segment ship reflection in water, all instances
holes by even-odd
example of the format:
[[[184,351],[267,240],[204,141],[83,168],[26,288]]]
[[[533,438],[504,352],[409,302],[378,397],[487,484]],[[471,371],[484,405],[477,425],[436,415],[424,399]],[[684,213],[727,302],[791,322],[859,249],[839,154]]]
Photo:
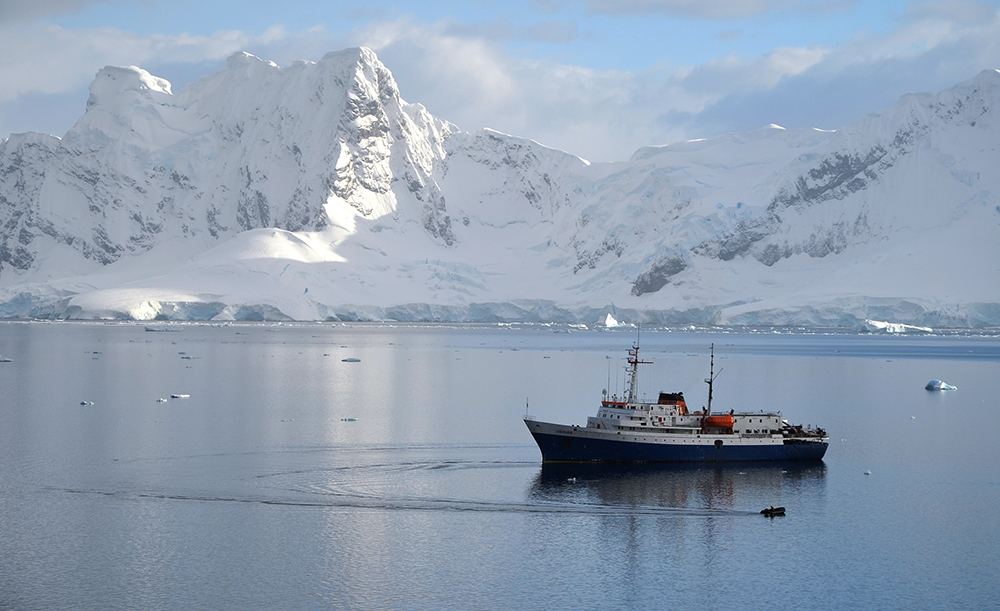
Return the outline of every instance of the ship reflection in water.
[[[826,466],[822,462],[808,463],[795,462],[767,463],[748,463],[676,464],[579,463],[543,463],[531,486],[530,495],[535,502],[574,503],[591,503],[644,513],[646,509],[658,513],[693,515],[727,515],[759,512],[761,507],[787,505],[790,512],[794,512],[797,498],[811,505],[816,495],[823,496]]]

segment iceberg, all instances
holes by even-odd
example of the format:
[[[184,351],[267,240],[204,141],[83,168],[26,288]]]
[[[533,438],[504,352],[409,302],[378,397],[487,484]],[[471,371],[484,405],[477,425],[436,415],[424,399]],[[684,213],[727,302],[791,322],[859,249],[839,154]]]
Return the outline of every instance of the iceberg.
[[[948,390],[957,390],[957,387],[946,383],[940,380],[935,379],[930,381],[929,381],[925,387],[926,390],[939,390],[943,391]]]
[[[863,332],[878,333],[892,333],[896,334],[905,333],[933,333],[933,329],[929,327],[924,327],[899,323],[893,323],[866,319],[860,326],[859,330]]]

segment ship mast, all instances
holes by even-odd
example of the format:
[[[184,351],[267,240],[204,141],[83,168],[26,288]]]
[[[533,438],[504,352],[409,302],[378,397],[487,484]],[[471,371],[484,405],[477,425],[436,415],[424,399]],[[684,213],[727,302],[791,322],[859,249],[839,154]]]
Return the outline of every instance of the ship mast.
[[[638,356],[639,350],[639,330],[637,330],[637,339],[636,343],[628,353],[629,375],[626,394],[626,401],[629,405],[637,403],[638,397],[638,364],[653,364],[650,362],[640,361]]]
[[[722,371],[721,367],[719,374],[714,374],[714,342],[710,346],[710,376],[704,380],[709,385],[708,401],[704,416],[706,419],[711,413],[711,409],[713,394],[713,386],[714,378],[715,380]]]

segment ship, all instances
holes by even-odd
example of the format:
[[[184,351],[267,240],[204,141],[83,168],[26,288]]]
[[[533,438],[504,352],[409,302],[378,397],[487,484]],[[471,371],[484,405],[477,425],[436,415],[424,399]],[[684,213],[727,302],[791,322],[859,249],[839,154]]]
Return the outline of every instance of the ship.
[[[524,422],[540,449],[543,462],[708,462],[777,461],[821,461],[828,447],[830,439],[822,428],[793,425],[783,418],[780,411],[734,411],[716,414],[712,411],[713,385],[718,374],[714,370],[714,343],[710,348],[710,372],[705,381],[708,385],[708,402],[703,410],[689,411],[682,392],[659,392],[655,403],[638,401],[639,366],[652,363],[640,360],[638,339],[628,352],[625,396],[609,395],[605,388],[596,417],[588,417],[586,426],[570,425],[539,421],[525,413]]]

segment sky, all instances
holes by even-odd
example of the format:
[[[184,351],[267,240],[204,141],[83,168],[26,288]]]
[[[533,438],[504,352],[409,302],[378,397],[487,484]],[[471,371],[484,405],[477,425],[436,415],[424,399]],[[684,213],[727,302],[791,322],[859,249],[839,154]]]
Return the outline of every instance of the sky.
[[[640,147],[757,129],[773,123],[788,128],[837,129],[867,114],[886,109],[907,93],[944,89],[971,78],[983,70],[1000,68],[1000,0],[543,0],[398,2],[378,0],[360,2],[288,0],[0,0],[0,136],[32,130],[62,136],[85,113],[89,83],[105,65],[136,65],[172,82],[173,92],[225,66],[226,57],[242,50],[284,66],[297,59],[318,60],[328,52],[361,45],[371,48],[394,75],[403,97],[467,131],[489,128],[528,138],[594,161],[625,161]]]

